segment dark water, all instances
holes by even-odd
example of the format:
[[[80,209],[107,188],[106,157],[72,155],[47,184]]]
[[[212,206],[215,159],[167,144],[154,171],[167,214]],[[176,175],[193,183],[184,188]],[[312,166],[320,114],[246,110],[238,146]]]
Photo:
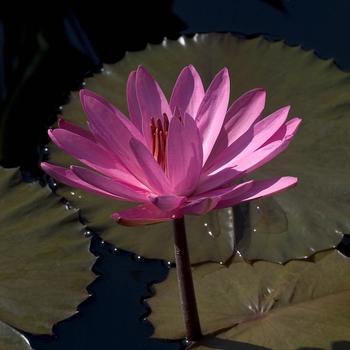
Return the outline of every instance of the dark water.
[[[160,282],[166,278],[169,267],[167,261],[145,259],[135,254],[120,250],[96,237],[92,238],[91,252],[99,257],[92,270],[99,276],[87,289],[92,296],[79,306],[79,313],[69,319],[54,326],[53,331],[55,336],[39,336],[27,335],[33,348],[38,350],[81,349],[164,349],[175,350],[183,348],[181,342],[171,342],[149,338],[153,332],[153,326],[145,319],[150,312],[146,299],[155,294],[154,283]]]
[[[40,178],[42,174],[38,166],[41,153],[37,150],[47,142],[46,128],[53,123],[60,105],[68,99],[67,91],[78,88],[84,77],[99,69],[102,63],[114,62],[123,57],[125,50],[140,50],[148,43],[160,43],[164,36],[175,40],[181,33],[210,32],[233,32],[238,35],[251,36],[263,34],[270,40],[284,39],[289,45],[301,45],[306,49],[314,49],[321,58],[333,58],[341,69],[350,71],[350,23],[349,18],[350,6],[343,2],[311,0],[307,1],[293,0],[275,1],[261,0],[191,1],[163,1],[161,6],[153,1],[129,1],[117,4],[118,9],[112,9],[108,2],[100,1],[91,7],[78,5],[73,2],[61,2],[54,8],[44,5],[24,4],[20,13],[14,5],[9,4],[2,14],[0,30],[2,47],[0,51],[0,82],[1,114],[5,147],[1,156],[1,164],[8,167],[20,165],[28,178]],[[92,296],[79,306],[79,312],[71,318],[54,326],[52,336],[39,336],[27,335],[34,349],[42,350],[139,349],[182,349],[181,342],[170,342],[149,338],[153,330],[152,326],[144,319],[150,311],[146,300],[154,294],[153,283],[166,278],[168,267],[166,263],[158,260],[147,260],[130,253],[117,250],[93,237],[91,251],[99,257],[93,271],[100,277],[87,289]],[[341,249],[349,251],[349,237],[341,245]]]

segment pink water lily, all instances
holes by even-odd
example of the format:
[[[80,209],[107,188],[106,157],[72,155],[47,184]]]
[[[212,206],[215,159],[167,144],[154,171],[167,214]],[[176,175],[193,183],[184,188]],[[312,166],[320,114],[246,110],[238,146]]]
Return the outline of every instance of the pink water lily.
[[[120,200],[143,203],[130,209],[113,214],[112,218],[121,224],[134,226],[167,221],[187,215],[200,215],[212,210],[235,205],[261,197],[274,195],[296,185],[297,178],[289,176],[259,181],[238,182],[243,176],[264,164],[286,149],[296,132],[301,121],[298,117],[286,122],[290,107],[282,108],[265,118],[261,119],[265,101],[265,90],[255,89],[244,94],[228,109],[230,84],[227,68],[222,69],[215,77],[206,92],[199,75],[193,66],[185,67],[180,74],[168,102],[158,84],[146,69],[139,65],[137,70],[131,73],[128,80],[126,93],[130,119],[99,95],[87,90],[81,90],[80,95],[82,106],[88,118],[89,131],[63,120],[59,120],[59,128],[48,132],[52,141],[60,148],[93,170],[78,166],[72,166],[68,169],[42,162],[42,168],[51,176],[64,184],[96,194]]]

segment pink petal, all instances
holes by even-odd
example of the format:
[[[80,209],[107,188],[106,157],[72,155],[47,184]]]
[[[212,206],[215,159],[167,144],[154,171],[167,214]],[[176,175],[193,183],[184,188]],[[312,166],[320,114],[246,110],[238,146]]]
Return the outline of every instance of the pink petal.
[[[49,130],[48,133],[52,141],[60,148],[69,154],[83,163],[103,173],[109,173],[108,169],[112,169],[115,168],[115,160],[101,147],[94,142],[79,135],[63,129],[55,129],[53,130]]]
[[[81,136],[88,139],[93,142],[96,143],[96,141],[93,136],[89,131],[71,123],[63,119],[59,119],[58,124],[59,128],[62,129],[66,130]]]
[[[242,172],[238,171],[233,168],[227,168],[215,174],[203,175],[200,179],[197,185],[196,189],[194,193],[195,195],[199,195],[202,193],[206,193],[213,190],[220,188],[224,185],[234,181],[230,179],[242,177]]]
[[[237,185],[221,188],[208,191],[208,192],[196,194],[190,197],[191,198],[188,199],[193,200],[205,197],[213,197],[218,196],[222,199],[227,199],[236,196],[240,195],[250,189],[253,184],[254,180],[251,180]]]
[[[260,147],[282,127],[288,115],[290,107],[285,107],[275,112],[254,125],[252,130],[251,128],[237,140],[221,153],[205,171],[206,173],[210,173],[227,168],[231,168],[237,164],[240,159],[247,157],[253,152]]]
[[[202,137],[203,147],[203,165],[205,163],[212,150],[221,129],[226,113],[229,99],[230,89],[230,83],[227,69],[223,68],[216,76],[210,85],[197,112],[196,120],[198,129]]]
[[[124,153],[125,148],[129,143],[130,137],[138,138],[141,142],[145,143],[144,137],[130,120],[122,113],[110,103],[98,95],[88,90],[81,90],[80,95],[82,106],[89,119],[94,126],[105,139],[109,141],[114,148],[116,153]]]
[[[284,125],[272,136],[259,148],[261,148],[265,147],[267,145],[276,141],[287,140],[291,141],[289,140],[293,139],[299,127],[302,120],[303,119],[297,118],[293,118]]]
[[[150,124],[152,116],[155,120],[160,119],[163,123],[163,114],[167,115],[169,119],[173,116],[166,98],[158,84],[152,77],[150,73],[143,67],[139,66],[136,73],[136,91],[139,108],[142,114],[143,126],[143,134],[146,140],[149,149],[152,149],[152,144],[150,128]],[[132,101],[135,103],[135,100]]]
[[[93,186],[118,197],[119,199],[124,200],[135,202],[144,202],[148,200],[149,191],[145,192],[138,188],[132,187],[127,186],[113,179],[104,176],[87,169],[81,167],[75,166],[71,166],[71,169],[74,174],[85,182]]]
[[[236,100],[229,109],[226,114],[224,122],[216,142],[210,155],[206,163],[205,167],[207,167],[229,146],[237,140],[253,126],[260,118],[265,105],[266,92],[262,89],[256,89],[249,91]]]
[[[250,172],[266,163],[275,157],[287,148],[294,136],[302,120],[298,118],[294,118],[281,127],[264,145],[253,153],[250,157],[243,157],[238,161],[238,166],[234,169],[238,171],[243,171],[246,173]]]
[[[202,146],[200,136],[197,128],[196,123],[190,115],[186,114],[183,118],[183,122],[176,118],[172,118],[169,127],[167,149],[167,173],[171,187],[172,187],[175,194],[187,196],[192,193],[196,186],[200,176],[202,168]]]
[[[126,93],[128,108],[131,120],[138,130],[143,134],[143,130],[142,115],[139,104],[136,91],[136,71],[134,71],[130,73],[127,83]]]
[[[236,180],[266,163],[286,149],[293,138],[300,124],[301,120],[302,119],[294,118],[281,127],[273,138],[269,139],[274,142],[268,143],[251,154],[243,156],[239,155],[233,162],[229,164],[232,167],[224,167],[220,170],[214,173],[208,174],[203,174],[196,189],[196,193],[204,192],[210,190],[210,189],[219,187]]]
[[[138,179],[144,184],[153,189],[154,192],[158,194],[172,194],[173,192],[168,180],[163,170],[145,145],[137,139],[131,138],[130,143],[131,148],[134,154],[135,158],[143,172],[141,177]]]
[[[123,165],[118,162],[117,158],[113,158],[106,150],[90,140],[66,130],[62,129],[56,129],[54,130],[49,130],[49,135],[53,142],[60,148],[84,164],[112,178],[120,180],[124,183],[135,183],[136,186],[141,187],[135,178]]]
[[[51,164],[42,162],[41,166],[44,171],[56,180],[66,185],[79,189],[83,190],[87,192],[115,199],[120,199],[119,197],[111,193],[105,191],[100,188],[91,185],[91,184],[87,183],[75,175],[71,170]]]
[[[114,144],[109,140],[104,137],[100,133],[94,126],[91,122],[87,122],[91,132],[96,140],[109,154],[114,159],[116,164],[120,164],[120,170],[125,169],[125,175],[118,176],[119,180],[121,177],[124,181],[121,182],[129,183],[129,177],[137,181],[136,178],[142,178],[143,173],[138,164],[130,147],[129,141],[124,145],[122,153],[118,149],[123,145],[119,144]],[[142,183],[139,182],[138,186],[143,187]],[[118,175],[112,177],[116,178]],[[127,132],[123,135],[126,136]]]
[[[116,213],[110,216],[118,223],[125,226],[140,226],[158,223],[163,222],[171,221],[176,218],[179,218],[183,216],[182,214],[175,212],[168,211],[164,211],[158,208],[151,203],[146,204],[135,207]]]
[[[241,195],[230,199],[224,199],[219,202],[215,208],[218,209],[236,205],[245,202],[263,197],[275,195],[288,189],[296,186],[298,179],[294,177],[287,177],[271,179],[255,182],[254,183],[250,190],[247,191]]]
[[[139,179],[141,171],[131,150],[129,141],[132,137],[136,138],[146,145],[146,142],[143,136],[132,123],[129,119],[128,119],[119,111],[115,107],[99,96],[87,90],[82,90],[81,95],[81,99],[83,107],[91,122],[90,129],[96,139],[112,154],[132,173]]]
[[[171,211],[175,210],[186,201],[187,197],[183,196],[166,195],[156,196],[152,196],[152,195],[148,197],[151,202],[157,207],[162,210],[167,211]]]
[[[179,210],[182,214],[189,215],[201,215],[215,208],[215,207],[220,200],[219,196],[215,197],[211,197],[211,198],[206,197],[198,199],[194,201],[191,201],[189,204],[185,205],[181,208]]]
[[[204,96],[204,90],[202,82],[200,76],[192,65],[191,65],[184,68],[180,74],[177,80],[175,85],[171,96],[169,106],[173,113],[176,107],[183,111],[183,115],[186,111],[194,119]]]
[[[263,119],[254,125],[254,138],[245,152],[247,153],[260,147],[281,128],[282,128],[288,116],[289,111],[291,106],[287,106],[278,110],[267,117]]]

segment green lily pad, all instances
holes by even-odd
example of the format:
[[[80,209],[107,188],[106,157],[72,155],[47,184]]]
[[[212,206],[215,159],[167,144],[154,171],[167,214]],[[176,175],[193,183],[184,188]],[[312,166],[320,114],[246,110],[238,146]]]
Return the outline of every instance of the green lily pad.
[[[118,225],[110,218],[110,214],[133,206],[136,204],[113,200],[108,198],[101,197],[59,184],[57,193],[67,199],[72,206],[80,209],[81,214],[86,225],[97,233],[101,234],[104,239],[111,242],[119,248],[134,252],[146,258],[153,258],[164,259],[170,261],[174,261],[174,251],[173,230],[172,223],[162,223],[153,225],[138,227],[127,227]],[[233,212],[232,208],[225,208],[220,210],[212,211],[204,215],[197,217],[192,216],[185,217],[188,242],[192,263],[197,263],[205,261],[215,261],[224,262],[229,259],[233,252],[235,243],[233,217]],[[54,150],[55,155],[52,158],[52,162],[56,164],[64,165],[64,163],[59,161]],[[68,158],[61,152],[56,152],[63,158]]]
[[[8,324],[31,333],[50,333],[54,323],[69,317],[76,313],[77,306],[89,296],[85,288],[96,277],[90,269],[96,258],[89,252],[89,240],[84,237],[84,227],[78,220],[78,212],[74,210],[67,210],[61,202],[61,198],[53,194],[48,187],[43,188],[38,184],[23,183],[19,169],[6,169],[0,168],[0,225],[1,229],[0,264],[0,319]],[[6,327],[0,327],[0,339],[7,339],[12,337]]]
[[[22,335],[17,331],[5,323],[4,323],[0,321],[0,349],[3,350],[11,349],[12,350],[32,350],[28,342],[23,335]]]
[[[243,238],[238,244],[238,249],[247,260],[262,259],[279,262],[309,256],[318,251],[334,247],[340,242],[343,233],[349,233],[350,221],[350,188],[347,183],[350,170],[347,152],[350,147],[350,100],[348,92],[350,88],[350,75],[339,70],[332,61],[321,60],[312,52],[305,52],[299,47],[289,47],[282,42],[271,43],[262,38],[243,40],[228,34],[202,34],[190,39],[182,37],[176,41],[166,40],[160,45],[148,45],[144,51],[127,53],[124,59],[113,65],[105,65],[103,73],[86,80],[86,88],[97,92],[127,114],[125,91],[127,76],[141,64],[146,67],[160,84],[168,98],[178,75],[185,65],[193,64],[201,75],[203,83],[207,87],[216,73],[225,66],[229,69],[231,80],[231,103],[246,91],[259,87],[267,90],[265,116],[286,105],[292,105],[290,117],[303,117],[302,125],[288,149],[272,161],[248,176],[255,179],[264,179],[288,175],[299,177],[299,186],[272,198],[256,202],[242,209],[246,215],[246,221]],[[133,205],[129,203],[120,203],[103,198],[89,195],[64,186],[58,192],[79,209],[86,222],[106,239],[121,248],[130,250],[146,257],[166,259],[173,262],[173,244],[171,224],[161,224],[145,228],[126,229],[115,225],[109,217],[112,213]],[[201,217],[186,217],[192,263],[207,261],[226,261],[234,250],[234,234],[232,213],[230,209],[219,214],[211,214]],[[78,100],[77,93],[72,93],[72,102],[63,108],[63,118],[86,128],[86,118]],[[75,162],[71,157],[58,150],[54,145],[50,145],[52,163],[67,167]]]
[[[200,349],[244,349],[248,350],[259,349],[258,346],[275,349],[297,349],[304,347],[331,349],[334,342],[350,342],[350,259],[333,250],[316,254],[313,261],[291,261],[284,265],[261,261],[251,264],[243,262],[233,263],[227,268],[221,268],[213,272],[208,264],[194,268],[194,280],[199,312],[203,334],[212,333],[216,335],[205,338],[192,347]],[[152,312],[148,318],[155,327],[154,337],[173,339],[183,338],[185,334],[179,301],[176,270],[172,268],[167,280],[156,286],[156,295],[148,300]]]

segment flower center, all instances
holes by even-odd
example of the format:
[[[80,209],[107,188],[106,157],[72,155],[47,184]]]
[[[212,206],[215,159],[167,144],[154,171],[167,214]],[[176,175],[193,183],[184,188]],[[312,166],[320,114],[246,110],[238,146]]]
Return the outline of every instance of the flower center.
[[[154,157],[159,164],[165,172],[167,167],[166,150],[167,139],[169,126],[169,120],[166,114],[164,112],[163,117],[163,123],[159,118],[155,120],[152,116],[150,126],[152,141],[152,153]]]

